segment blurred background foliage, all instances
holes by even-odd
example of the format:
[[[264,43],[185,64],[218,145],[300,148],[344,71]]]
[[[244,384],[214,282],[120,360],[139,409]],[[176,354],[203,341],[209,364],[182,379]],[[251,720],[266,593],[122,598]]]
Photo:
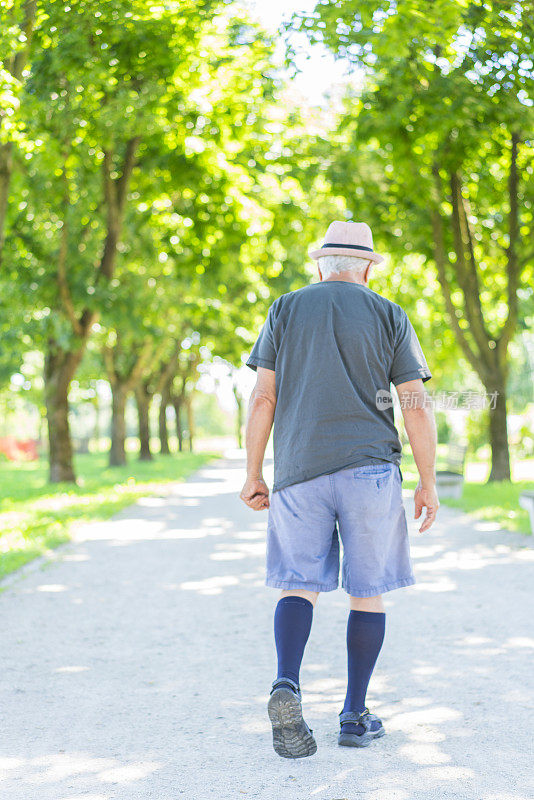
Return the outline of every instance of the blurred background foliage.
[[[510,459],[532,457],[534,276],[533,272],[532,17],[516,2],[483,3],[411,0],[395,5],[379,0],[320,2],[310,11],[288,8],[279,30],[267,29],[247,4],[222,0],[107,0],[46,0],[0,0],[0,435],[36,441],[51,483],[75,483],[77,474],[73,451],[106,452],[109,466],[123,467],[131,452],[150,462],[155,452],[192,450],[208,437],[231,436],[240,447],[250,378],[243,365],[273,299],[318,279],[308,255],[333,219],[366,220],[386,261],[374,271],[372,288],[406,308],[433,370],[433,391],[499,392],[495,409],[438,412],[439,443],[466,440],[472,453],[483,453],[491,481],[511,479]],[[296,77],[315,46],[347,65],[347,76],[318,104],[297,89]]]

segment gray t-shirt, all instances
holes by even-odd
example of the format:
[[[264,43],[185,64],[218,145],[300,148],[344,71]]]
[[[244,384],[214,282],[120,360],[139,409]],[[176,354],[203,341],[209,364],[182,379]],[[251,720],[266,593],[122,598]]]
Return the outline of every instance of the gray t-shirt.
[[[282,295],[272,303],[268,315],[246,363],[253,371],[259,366],[274,370],[277,399],[274,418],[273,442],[274,450],[274,477],[273,492],[292,484],[350,467],[384,461],[400,465],[401,445],[395,425],[392,405],[377,408],[376,395],[381,390],[389,391],[391,383],[396,384],[419,378],[426,382],[431,375],[415,332],[404,309],[365,286],[345,281],[330,280],[318,282]]]

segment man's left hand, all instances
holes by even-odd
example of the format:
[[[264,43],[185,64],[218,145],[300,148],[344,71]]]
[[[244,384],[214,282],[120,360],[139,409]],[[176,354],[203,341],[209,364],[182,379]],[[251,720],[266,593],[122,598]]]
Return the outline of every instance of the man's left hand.
[[[269,490],[265,482],[262,478],[247,478],[243,488],[240,494],[240,498],[251,508],[255,510],[264,510],[269,508]]]

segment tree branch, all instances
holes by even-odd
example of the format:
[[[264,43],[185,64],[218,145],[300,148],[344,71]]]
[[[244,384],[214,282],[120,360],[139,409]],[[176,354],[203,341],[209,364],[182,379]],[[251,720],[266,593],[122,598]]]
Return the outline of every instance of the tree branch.
[[[80,324],[82,331],[82,335],[84,336],[88,334],[93,324],[95,323],[99,316],[98,312],[92,309],[85,308],[82,313],[80,319]]]
[[[153,342],[148,338],[143,344],[131,369],[128,377],[126,381],[126,386],[127,390],[133,389],[140,380],[153,353]]]
[[[0,145],[0,268],[2,264],[2,256],[5,240],[5,228],[13,164],[13,157],[14,143],[10,138]],[[24,16],[20,29],[27,39],[24,46],[14,57],[5,59],[4,64],[6,68],[16,80],[21,81],[23,72],[28,59],[29,50],[33,32],[36,9],[36,0],[26,0],[24,7]]]
[[[466,263],[468,268],[467,273],[467,278],[470,295],[472,299],[474,308],[475,316],[480,326],[483,337],[486,343],[492,338],[486,328],[480,298],[481,294],[476,259],[474,251],[474,239],[471,223],[469,219],[469,203],[464,196],[460,184],[458,187],[458,196],[462,236],[467,246],[467,256]]]
[[[24,4],[24,17],[23,22],[20,28],[26,39],[25,46],[20,50],[16,54],[12,61],[10,71],[14,78],[19,81],[22,79],[22,74],[27,63],[34,28],[34,24],[36,13],[37,0],[27,0]]]
[[[465,214],[463,202],[460,178],[457,172],[453,171],[450,176],[450,184],[452,208],[452,223],[455,245],[456,259],[456,275],[464,296],[465,311],[472,335],[478,347],[480,358],[488,368],[491,367],[491,351],[489,347],[489,335],[485,328],[484,320],[480,300],[480,293],[476,271],[476,264],[473,251],[471,262],[469,255],[466,260],[466,247],[468,247],[468,235],[465,222],[462,218]]]
[[[517,164],[519,133],[513,132],[511,139],[510,167],[508,184],[509,202],[509,212],[508,227],[509,241],[507,249],[507,266],[508,280],[507,285],[508,313],[497,341],[497,347],[500,359],[504,362],[506,358],[507,347],[516,329],[518,320],[518,299],[517,294],[521,269],[517,251],[517,247],[520,238],[519,223],[519,207],[518,196],[519,178]]]
[[[456,313],[456,309],[451,296],[451,286],[446,275],[446,265],[448,261],[444,240],[443,223],[439,207],[441,196],[441,179],[439,173],[439,166],[434,164],[432,170],[434,181],[434,203],[431,212],[434,246],[434,258],[436,265],[438,277],[442,290],[447,312],[458,342],[466,358],[476,372],[480,375],[480,362],[477,354],[473,351],[464,331],[461,327]]]
[[[63,186],[63,221],[60,238],[60,244],[58,256],[58,262],[57,275],[59,294],[66,314],[71,323],[73,331],[77,336],[83,336],[84,332],[76,314],[68,282],[67,271],[68,244],[69,232],[69,213],[71,205],[66,166],[67,154],[63,153],[63,160],[62,178]]]
[[[116,180],[117,194],[117,200],[121,217],[124,210],[125,202],[132,173],[134,168],[137,150],[141,140],[141,136],[136,136],[127,141],[125,155],[120,176]]]
[[[127,143],[120,176],[116,178],[112,178],[113,168],[113,151],[104,149],[104,156],[102,165],[104,194],[107,216],[107,228],[102,257],[97,272],[95,283],[102,277],[108,280],[112,277],[116,261],[117,247],[121,232],[128,187],[135,164],[135,156],[141,137],[137,136],[130,139]]]
[[[117,384],[117,374],[115,369],[114,348],[108,346],[104,346],[102,350],[103,359],[106,370],[107,375],[112,388]]]
[[[175,375],[178,367],[177,363],[177,359],[181,349],[182,337],[178,337],[175,342],[172,352],[169,358],[162,368],[155,389],[155,393],[162,394],[165,387]]]

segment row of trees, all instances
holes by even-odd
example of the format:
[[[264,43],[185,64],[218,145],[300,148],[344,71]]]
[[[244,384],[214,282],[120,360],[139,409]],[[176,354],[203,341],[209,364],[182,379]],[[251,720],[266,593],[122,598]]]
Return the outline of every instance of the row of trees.
[[[532,243],[534,204],[533,133],[533,103],[532,99],[534,19],[527,6],[510,0],[494,3],[443,1],[429,6],[425,0],[411,0],[393,5],[385,0],[341,0],[335,4],[319,2],[312,12],[295,15],[288,27],[324,44],[338,58],[344,58],[365,72],[364,92],[348,92],[335,138],[322,141],[323,165],[334,191],[342,195],[354,216],[373,219],[379,243],[389,252],[393,264],[406,264],[406,254],[417,255],[424,266],[415,283],[404,273],[402,277],[417,292],[423,291],[428,269],[436,275],[441,295],[431,327],[438,334],[433,361],[443,352],[443,310],[458,349],[488,393],[497,392],[497,405],[490,409],[491,479],[510,479],[507,425],[507,390],[510,341],[532,321],[534,306],[534,251]],[[461,388],[456,370],[455,390]]]
[[[90,343],[100,356],[96,363],[110,381],[113,397],[111,464],[124,463],[124,414],[127,395],[134,391],[141,420],[141,452],[148,453],[148,409],[154,395],[161,395],[162,416],[168,405],[187,408],[188,385],[194,383],[198,361],[215,353],[239,367],[276,282],[280,292],[286,290],[303,258],[302,214],[311,210],[300,185],[292,178],[284,151],[289,136],[298,136],[298,115],[285,133],[286,111],[278,106],[278,83],[272,61],[273,43],[239,10],[211,0],[154,5],[143,0],[115,0],[105,4],[74,0],[68,6],[61,2],[9,3],[0,30],[3,48],[3,84],[7,98],[2,107],[2,197],[9,196],[9,211],[2,218],[2,311],[4,375],[18,368],[26,350],[43,351],[51,481],[75,480],[68,412],[68,391]]]
[[[489,392],[498,391],[498,404],[489,414],[493,480],[510,478],[506,417],[509,344],[533,314],[531,141],[532,105],[526,90],[533,76],[531,23],[517,3],[475,4],[442,0],[429,19],[428,3],[416,0],[394,6],[381,0],[322,2],[310,13],[294,15],[288,25],[288,64],[295,63],[295,41],[319,41],[364,72],[363,92],[350,88],[324,112],[306,108],[274,61],[274,41],[236,5],[219,0],[187,0],[154,5],[144,0],[2,1],[0,69],[0,377],[6,382],[30,351],[43,353],[51,480],[75,480],[68,417],[68,390],[83,361],[97,378],[106,375],[113,391],[112,464],[124,461],[124,413],[126,397],[134,392],[139,410],[141,450],[148,454],[148,408],[157,394],[163,407],[185,408],[201,362],[216,355],[239,368],[273,297],[307,283],[306,253],[333,218],[366,219],[373,228],[376,245],[390,254],[386,283],[375,288],[407,307],[443,388],[461,389],[476,376]]]

